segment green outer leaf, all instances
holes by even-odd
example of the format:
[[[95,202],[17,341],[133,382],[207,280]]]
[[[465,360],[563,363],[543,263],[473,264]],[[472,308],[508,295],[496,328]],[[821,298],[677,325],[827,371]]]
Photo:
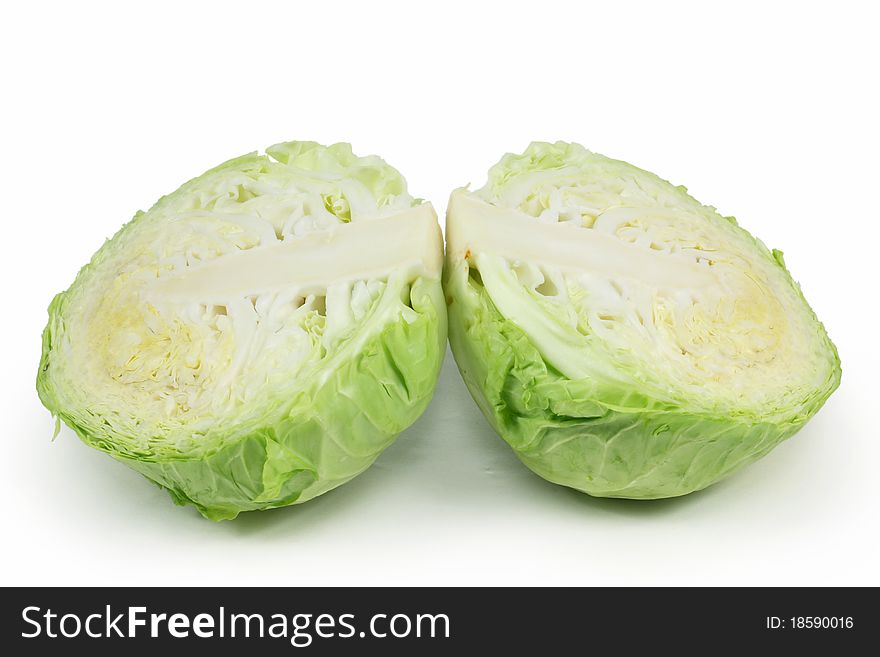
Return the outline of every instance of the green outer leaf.
[[[54,393],[43,376],[51,348],[53,327],[64,320],[59,313],[64,295],[57,295],[50,306],[50,321],[43,335],[43,352],[37,386],[44,404],[70,426],[86,444],[108,453],[169,491],[177,504],[193,504],[205,517],[215,520],[235,518],[241,511],[266,509],[304,502],[348,481],[367,468],[395,437],[418,418],[430,401],[445,351],[446,312],[439,280],[416,279],[410,293],[411,304],[418,316],[411,322],[401,319],[384,327],[354,357],[345,360],[318,385],[300,392],[275,421],[223,445],[220,449],[201,458],[171,457],[135,458],[118,452],[113,444],[94,439],[56,404]],[[400,291],[388,289],[385,294],[396,294]]]
[[[477,276],[470,276],[466,261],[446,262],[445,287],[449,309],[449,336],[454,356],[472,397],[497,433],[510,445],[525,465],[546,479],[596,496],[649,499],[679,496],[704,488],[763,456],[794,433],[814,415],[840,383],[840,368],[836,349],[825,336],[835,363],[833,380],[811,400],[810,405],[783,422],[768,422],[748,416],[725,417],[691,413],[687,408],[656,407],[640,412],[612,408],[594,381],[568,379],[548,365],[523,331],[500,314]]]

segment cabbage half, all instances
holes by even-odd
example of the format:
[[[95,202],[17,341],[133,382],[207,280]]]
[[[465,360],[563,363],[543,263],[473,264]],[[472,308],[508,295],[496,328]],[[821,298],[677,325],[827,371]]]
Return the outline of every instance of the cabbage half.
[[[575,143],[534,143],[521,155],[508,154],[490,170],[488,185],[473,193],[461,188],[452,194],[447,217],[446,291],[453,352],[464,379],[484,415],[528,467],[546,479],[599,497],[658,498],[682,495],[705,487],[764,455],[803,426],[838,386],[841,373],[837,351],[785,267],[781,252],[769,250],[734,221],[692,199],[685,190],[631,165],[589,152]]]
[[[228,161],[158,201],[148,212],[138,214],[98,251],[67,291],[57,295],[50,305],[37,384],[42,403],[90,445],[115,457],[168,490],[177,503],[194,505],[209,519],[228,519],[243,511],[300,504],[359,475],[427,407],[445,351],[446,319],[441,284],[442,240],[433,207],[409,196],[403,177],[378,157],[355,157],[346,143],[325,147],[309,142],[291,142]]]

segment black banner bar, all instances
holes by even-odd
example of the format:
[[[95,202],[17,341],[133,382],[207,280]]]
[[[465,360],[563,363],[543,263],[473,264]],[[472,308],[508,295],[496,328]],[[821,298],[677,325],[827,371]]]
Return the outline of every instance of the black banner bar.
[[[0,642],[5,654],[24,654],[28,651],[82,648],[91,656],[114,655],[131,648],[161,649],[162,655],[191,654],[194,649],[211,651],[210,655],[237,654],[252,647],[262,655],[298,654],[333,655],[380,651],[384,654],[445,655],[461,649],[492,648],[492,652],[547,654],[550,650],[568,646],[583,650],[612,649],[621,654],[647,648],[669,654],[702,654],[744,648],[844,650],[872,644],[878,635],[878,610],[873,589],[541,588],[492,589],[274,588],[127,589],[123,588],[3,589],[0,611]]]

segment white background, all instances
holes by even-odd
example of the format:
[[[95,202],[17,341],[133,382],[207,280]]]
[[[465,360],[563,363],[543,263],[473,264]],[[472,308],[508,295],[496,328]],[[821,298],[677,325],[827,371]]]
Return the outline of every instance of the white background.
[[[0,29],[2,173],[2,448],[0,452],[0,584],[737,584],[880,584],[880,468],[878,324],[878,68],[880,53],[871,3],[716,3],[446,2],[273,3],[269,2],[18,3],[6,8]],[[102,242],[134,213],[193,176],[230,157],[288,139],[352,142],[357,153],[379,153],[406,175],[413,194],[432,200],[441,216],[451,188],[485,180],[485,170],[507,150],[522,150],[532,139],[567,139],[656,172],[718,208],[786,254],[787,263],[839,348],[845,371],[841,388],[802,433],[753,466],[701,494],[653,503],[598,500],[546,483],[525,469],[481,418],[448,357],[432,407],[366,474],[330,494],[301,506],[211,524],[112,459],[82,445],[66,427],[52,444],[53,421],[37,400],[34,385],[46,307]]]

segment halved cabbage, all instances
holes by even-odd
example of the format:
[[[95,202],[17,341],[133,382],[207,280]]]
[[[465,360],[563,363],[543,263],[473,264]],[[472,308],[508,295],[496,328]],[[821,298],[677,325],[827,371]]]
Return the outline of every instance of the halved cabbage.
[[[787,271],[780,251],[771,251],[729,218],[692,199],[685,190],[628,164],[591,153],[578,144],[533,142],[522,155],[508,154],[490,170],[488,185],[473,193],[461,188],[452,193],[447,218],[447,263],[445,279],[453,353],[471,393],[488,420],[527,466],[547,479],[600,497],[658,498],[682,495],[706,487],[765,454],[804,425],[838,386],[841,374],[837,351]]]
[[[88,444],[114,456],[169,491],[176,503],[193,505],[209,519],[233,518],[241,511],[277,507],[305,501],[344,483],[364,470],[429,404],[445,350],[446,318],[441,286],[442,240],[432,205],[411,198],[401,175],[378,157],[356,157],[347,143],[324,147],[311,142],[288,142],[229,161],[192,180],[123,227],[80,272],[71,287],[51,302],[37,384],[41,401]]]

